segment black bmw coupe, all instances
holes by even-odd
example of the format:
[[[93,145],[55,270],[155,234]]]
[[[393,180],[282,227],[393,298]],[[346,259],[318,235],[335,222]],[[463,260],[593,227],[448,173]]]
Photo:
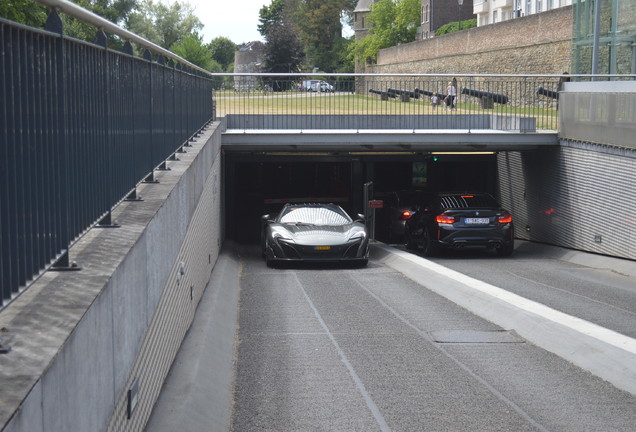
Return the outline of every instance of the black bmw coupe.
[[[361,214],[355,222],[338,204],[328,203],[291,204],[287,203],[277,215],[262,215],[262,228],[261,243],[263,255],[269,267],[275,262],[294,261],[331,262],[345,261],[366,265],[368,261],[368,231]]]
[[[514,249],[514,231],[512,215],[499,204],[491,195],[484,193],[441,193],[433,195],[419,205],[417,211],[406,221],[405,230],[405,245],[407,249],[415,250],[421,247],[425,256],[436,256],[443,249],[470,248],[475,247],[479,248],[494,249],[499,256],[510,256]]]

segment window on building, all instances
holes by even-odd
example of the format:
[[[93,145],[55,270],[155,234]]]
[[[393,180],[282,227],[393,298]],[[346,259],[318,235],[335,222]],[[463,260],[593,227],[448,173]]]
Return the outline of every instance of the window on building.
[[[498,21],[498,11],[496,10],[494,11],[493,12],[493,23],[497,23]]]
[[[536,3],[536,11],[537,13],[542,12],[542,0],[537,0]]]
[[[553,7],[553,0],[546,0],[546,10],[551,10]]]

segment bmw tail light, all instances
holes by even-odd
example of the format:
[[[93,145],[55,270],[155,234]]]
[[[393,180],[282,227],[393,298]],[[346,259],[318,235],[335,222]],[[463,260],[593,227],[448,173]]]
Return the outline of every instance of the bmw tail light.
[[[512,215],[508,213],[506,213],[498,217],[500,218],[498,219],[499,223],[511,223],[512,221]]]
[[[409,210],[404,210],[406,211],[402,211],[399,218],[400,221],[405,221],[409,219],[410,219],[413,214],[413,212]]]
[[[436,222],[442,224],[453,224],[455,221],[455,217],[443,214],[442,214],[436,216]]]

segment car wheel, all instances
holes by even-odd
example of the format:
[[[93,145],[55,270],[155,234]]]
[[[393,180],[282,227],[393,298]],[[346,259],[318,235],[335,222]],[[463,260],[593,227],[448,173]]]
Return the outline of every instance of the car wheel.
[[[496,249],[496,252],[498,256],[503,257],[508,257],[512,255],[514,248],[514,242],[510,242],[510,243],[503,244],[502,246]]]
[[[263,252],[263,256],[265,260],[266,266],[270,268],[274,268],[276,265],[276,261],[272,259],[271,258],[269,254],[264,250]]]
[[[429,230],[425,230],[424,234],[423,251],[424,256],[429,257],[433,257],[438,256],[440,252],[440,248],[434,239],[433,234]]]
[[[276,268],[277,264],[276,265],[276,261],[269,259],[266,256],[265,262],[266,260],[266,266],[270,268]]]
[[[404,244],[406,249],[411,250],[417,250],[418,246],[417,241],[413,239],[408,228],[406,228],[404,234]]]

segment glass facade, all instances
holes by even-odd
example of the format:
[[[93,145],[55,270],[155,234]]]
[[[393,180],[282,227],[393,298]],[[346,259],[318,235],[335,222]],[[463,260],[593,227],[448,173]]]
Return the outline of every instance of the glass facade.
[[[578,74],[585,74],[593,72],[594,31],[596,6],[600,4],[600,23],[598,35],[598,50],[597,73],[602,74],[636,74],[636,0],[573,0],[573,51],[572,72]]]

